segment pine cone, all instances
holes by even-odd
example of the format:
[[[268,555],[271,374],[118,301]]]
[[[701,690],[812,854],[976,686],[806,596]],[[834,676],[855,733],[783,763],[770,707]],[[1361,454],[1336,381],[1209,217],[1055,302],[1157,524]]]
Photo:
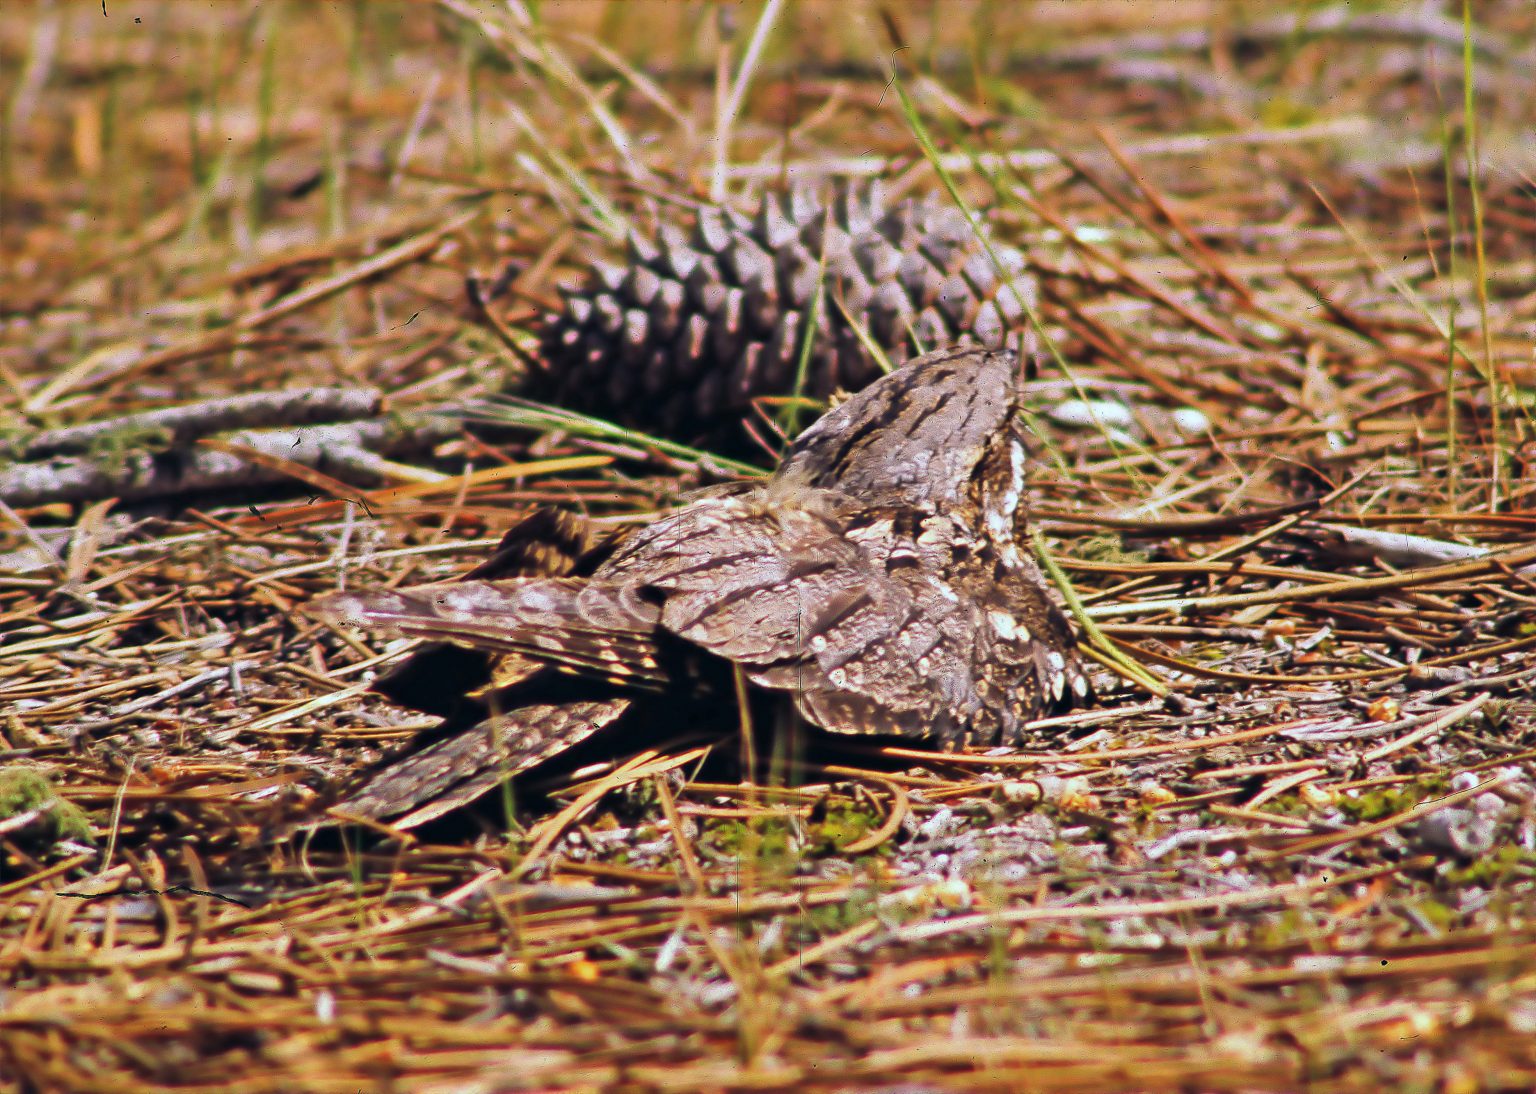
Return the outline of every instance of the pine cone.
[[[760,697],[778,695],[812,725],[836,734],[891,734],[943,748],[1018,743],[1028,719],[1086,701],[1091,693],[1066,620],[1055,606],[1023,540],[1025,454],[1014,353],[958,349],[929,354],[884,378],[822,418],[798,439],[768,483],[704,496],[650,525],[565,557],[551,576],[483,577],[411,590],[340,594],[323,601],[318,613],[345,624],[443,643],[425,653],[480,658],[458,706],[394,686],[389,694],[450,717],[432,739],[378,772],[340,811],[411,827],[477,797],[502,781],[617,723],[633,727],[713,714],[724,732],[735,723],[731,666],[739,667]],[[531,535],[513,532],[502,554],[556,556],[526,548]]]
[[[697,212],[690,235],[673,225],[662,225],[652,238],[631,235],[626,265],[593,262],[582,288],[563,290],[564,309],[546,317],[541,329],[542,372],[531,377],[529,396],[670,437],[735,450],[747,440],[739,425],[755,397],[794,394],[807,315],[814,298],[823,250],[826,258],[823,301],[817,313],[816,339],[799,394],[824,400],[838,390],[858,391],[881,374],[850,322],[860,325],[897,365],[919,351],[961,344],[1016,348],[1037,289],[1020,252],[993,244],[991,256],[962,211],[933,197],[887,204],[873,184],[841,188],[828,206],[808,187],[764,197],[755,218],[729,208],[709,207]]]

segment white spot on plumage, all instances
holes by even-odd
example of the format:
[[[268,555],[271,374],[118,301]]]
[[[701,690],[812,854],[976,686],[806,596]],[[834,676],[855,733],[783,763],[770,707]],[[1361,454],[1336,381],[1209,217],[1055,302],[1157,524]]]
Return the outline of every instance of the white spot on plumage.
[[[1017,546],[1011,538],[1011,531],[1004,533],[999,533],[999,538],[996,544],[1000,560],[1009,568],[1021,568],[1024,564],[1023,558]]]
[[[987,613],[990,621],[995,632],[1006,640],[1014,640],[1020,638],[1028,640],[1030,636],[1028,629],[1022,626],[1011,615],[996,609],[989,609]]]
[[[529,609],[540,611],[553,610],[556,606],[555,600],[547,591],[534,586],[527,586],[519,590],[519,599],[522,606]]]
[[[445,613],[476,613],[484,608],[479,592],[468,589],[450,589],[436,597],[437,608]]]
[[[920,548],[946,544],[950,537],[950,529],[947,522],[935,520],[925,520],[921,531],[915,539]]]
[[[1025,481],[1026,455],[1022,444],[1015,439],[1010,442],[1010,485],[1004,496],[1003,507],[1010,515],[1016,510],[1022,495]]]
[[[941,596],[952,604],[959,603],[959,596],[948,584],[930,575],[927,579],[929,586]]]

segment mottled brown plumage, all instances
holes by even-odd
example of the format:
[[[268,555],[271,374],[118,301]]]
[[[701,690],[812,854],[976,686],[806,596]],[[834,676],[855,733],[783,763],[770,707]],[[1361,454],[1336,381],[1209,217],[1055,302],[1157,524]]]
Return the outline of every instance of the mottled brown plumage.
[[[434,740],[377,773],[341,810],[410,826],[464,802],[603,728],[623,750],[623,728],[710,704],[731,724],[730,665],[765,693],[781,693],[812,726],[837,734],[893,734],[941,748],[1017,743],[1028,719],[1084,701],[1090,693],[1067,622],[1052,602],[1025,542],[1025,453],[1013,353],[960,349],[930,354],[889,375],[823,417],[796,441],[767,483],[702,497],[646,527],[594,546],[557,517],[535,516],[508,535],[497,558],[468,580],[406,590],[341,594],[324,601],[323,613],[347,624],[436,642],[382,683],[386,694],[450,718]],[[433,690],[458,665],[452,701]],[[560,532],[565,549],[538,547],[547,532]]]

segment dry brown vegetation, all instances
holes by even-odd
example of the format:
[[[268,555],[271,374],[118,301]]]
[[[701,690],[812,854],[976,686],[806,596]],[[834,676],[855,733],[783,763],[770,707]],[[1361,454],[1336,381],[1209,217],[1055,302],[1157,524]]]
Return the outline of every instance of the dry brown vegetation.
[[[107,3],[0,6],[0,870],[0,1085],[13,1090],[1479,1090],[1536,1088],[1536,367],[1535,10],[1521,1],[1439,4],[789,3],[756,49],[758,5],[496,4]],[[1101,670],[1102,707],[1040,728],[1038,749],[993,757],[871,751],[808,758],[773,787],[699,774],[701,747],[681,740],[505,802],[504,825],[392,844],[358,831],[340,844],[271,838],[348,773],[427,723],[362,690],[392,651],[331,631],[299,610],[340,583],[415,583],[461,572],[530,504],[558,503],[617,520],[643,518],[712,472],[641,444],[466,428],[431,409],[504,390],[521,366],[509,350],[603,223],[802,178],[881,173],[898,193],[941,186],[913,131],[920,119],[963,195],[1039,267],[1043,324],[1062,357],[1041,372],[1036,514],[1090,619],[1173,690],[1166,701]],[[181,436],[164,419],[72,435],[68,427],[237,394],[240,432]],[[488,328],[463,283],[511,263],[521,272]],[[323,415],[301,420],[280,392],[323,387]]]

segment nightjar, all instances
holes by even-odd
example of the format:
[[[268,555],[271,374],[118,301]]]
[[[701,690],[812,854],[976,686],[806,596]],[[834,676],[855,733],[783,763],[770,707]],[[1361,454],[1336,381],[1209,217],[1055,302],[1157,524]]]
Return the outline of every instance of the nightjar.
[[[642,528],[595,542],[577,518],[544,509],[510,530],[494,557],[461,580],[410,589],[333,594],[313,610],[338,624],[430,641],[375,686],[398,702],[446,717],[442,726],[372,773],[338,811],[410,828],[465,803],[601,731],[622,754],[627,725],[716,713],[723,734],[736,724],[731,669],[737,666],[759,697],[777,695],[813,726],[833,734],[889,734],[942,749],[1018,743],[1028,720],[1088,701],[1091,691],[1068,622],[1053,602],[1026,542],[1025,486],[1027,457],[1014,352],[959,347],[918,357],[828,412],[796,439],[768,481],[709,493]]]

